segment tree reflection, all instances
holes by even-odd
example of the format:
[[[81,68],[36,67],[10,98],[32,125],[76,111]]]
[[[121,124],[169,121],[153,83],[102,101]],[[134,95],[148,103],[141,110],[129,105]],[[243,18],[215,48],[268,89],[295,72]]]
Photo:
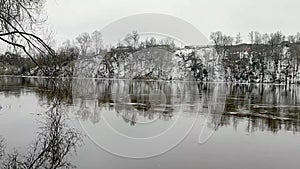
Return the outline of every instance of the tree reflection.
[[[221,120],[225,110],[226,101],[227,97],[227,89],[225,85],[221,83],[215,83],[217,84],[211,83],[205,83],[201,84],[198,84],[199,92],[199,97],[203,98],[202,99],[201,101],[202,105],[202,111],[200,111],[200,114],[204,115],[207,120],[207,125],[210,129],[214,130],[218,130],[219,127],[221,123]]]
[[[118,101],[122,104],[116,106],[117,111],[119,115],[121,115],[125,122],[129,123],[134,126],[139,119],[139,117],[147,118],[148,120],[152,120],[156,118],[163,120],[170,120],[173,116],[173,106],[171,102],[176,102],[171,94],[171,87],[170,83],[155,81],[156,82],[150,81],[146,82],[140,81],[131,81],[129,84],[128,91],[127,96],[128,94],[128,99]],[[173,90],[177,90],[174,87]]]
[[[298,85],[245,84],[199,83],[196,91],[195,84],[188,84],[172,81],[159,81],[125,80],[91,79],[55,79],[55,84],[46,79],[32,78],[1,77],[0,84],[0,91],[6,95],[20,96],[25,89],[32,91],[40,97],[41,101],[44,100],[44,105],[52,105],[56,98],[63,105],[59,106],[64,110],[70,106],[76,107],[77,115],[83,120],[88,120],[94,124],[101,122],[101,113],[108,111],[114,112],[118,118],[120,118],[130,125],[135,125],[138,120],[142,118],[148,120],[152,120],[156,118],[165,121],[170,120],[174,117],[174,113],[179,109],[183,97],[186,101],[183,105],[187,108],[184,112],[185,115],[195,111],[195,105],[201,102],[202,106],[200,111],[204,117],[208,117],[209,121],[208,126],[216,131],[218,127],[231,126],[235,128],[246,125],[245,129],[247,132],[264,131],[270,131],[275,133],[280,130],[284,130],[296,132],[300,132],[300,96],[300,90]],[[172,86],[176,83],[177,87]],[[183,92],[182,96],[179,92]]]
[[[183,113],[195,112],[194,108],[196,97],[200,100],[203,109],[199,112],[205,115],[209,120],[208,127],[216,131],[219,127],[231,125],[235,128],[242,122],[249,123],[245,129],[249,132],[259,131],[266,131],[264,130],[276,132],[280,130],[299,131],[299,118],[300,106],[298,106],[300,99],[298,96],[300,91],[298,86],[284,86],[251,84],[233,84],[203,83],[198,85],[198,89],[193,88],[194,85],[181,85],[181,88],[192,91],[192,94],[187,92],[183,97],[189,98],[189,104],[185,105],[191,108]],[[80,105],[84,105],[78,112],[83,119],[89,119],[95,123],[100,122],[101,111],[114,111],[127,123],[134,126],[140,117],[151,120],[157,117],[163,120],[168,120],[172,118],[174,113],[178,108],[178,104],[181,104],[176,96],[180,90],[175,90],[170,86],[176,82],[149,81],[95,80],[84,80],[81,92],[87,90],[80,98],[82,99]],[[153,93],[154,89],[160,93]],[[90,86],[88,89],[84,86]],[[163,95],[165,100],[161,99]],[[198,95],[195,91],[199,91]],[[79,97],[73,95],[74,98]]]
[[[229,92],[230,97],[226,100],[226,104],[225,113],[221,121],[221,126],[232,125],[237,129],[238,123],[246,121],[247,123],[246,131],[250,132],[261,131],[270,131],[275,133],[281,130],[285,130],[297,132],[300,128],[299,118],[300,107],[299,105],[300,101],[298,96],[300,91],[299,92],[298,86],[286,86],[264,85],[232,85],[228,86],[230,93]]]
[[[10,168],[31,169],[38,169],[43,168],[47,169],[70,168],[74,168],[70,161],[70,157],[83,142],[81,133],[76,129],[68,126],[68,116],[65,104],[61,102],[63,97],[57,97],[64,95],[63,90],[55,90],[57,85],[60,85],[55,82],[48,82],[53,84],[52,85],[53,90],[49,91],[48,95],[51,101],[49,99],[46,107],[46,111],[40,115],[41,119],[41,125],[39,128],[36,138],[31,145],[28,151],[24,156],[17,151],[12,152],[14,153],[5,154],[2,164],[1,168],[5,168],[10,169]],[[1,156],[1,145],[0,141],[0,158]]]
[[[4,155],[4,140],[0,135],[0,161],[1,161]]]

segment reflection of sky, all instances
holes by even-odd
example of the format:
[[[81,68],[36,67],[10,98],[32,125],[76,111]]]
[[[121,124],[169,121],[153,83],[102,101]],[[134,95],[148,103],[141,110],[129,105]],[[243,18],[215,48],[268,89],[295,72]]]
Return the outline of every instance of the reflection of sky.
[[[5,137],[5,142],[10,143],[7,148],[20,147],[23,148],[18,150],[24,151],[23,147],[27,146],[32,140],[35,136],[37,130],[38,124],[36,123],[35,116],[38,111],[42,109],[38,107],[38,100],[34,93],[29,93],[31,94],[22,93],[19,98],[12,93],[5,95],[0,92],[0,105],[4,108],[0,112],[0,136]]]
[[[101,29],[106,25],[114,21],[123,17],[146,12],[167,14],[184,19],[199,29],[202,33],[208,37],[211,31],[221,30],[234,36],[237,32],[241,32],[245,39],[248,40],[247,34],[251,31],[270,32],[282,30],[284,34],[293,34],[297,32],[300,25],[298,21],[300,0],[295,0],[284,1],[276,0],[226,0],[227,1],[219,0],[169,0],[129,0],[84,0],[48,0],[46,8],[49,16],[49,25],[53,28],[56,33],[58,42],[68,39],[72,39],[82,32],[90,32],[96,29]]]

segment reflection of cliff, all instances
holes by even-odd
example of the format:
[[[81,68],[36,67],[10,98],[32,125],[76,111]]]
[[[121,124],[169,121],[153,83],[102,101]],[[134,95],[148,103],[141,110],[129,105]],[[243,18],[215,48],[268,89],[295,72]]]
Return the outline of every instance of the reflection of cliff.
[[[133,81],[129,83],[129,91],[124,95],[120,97],[124,97],[117,102],[119,102],[116,106],[117,115],[121,115],[125,122],[129,122],[133,125],[142,117],[147,119],[152,120],[156,118],[163,120],[169,120],[173,115],[173,108],[171,103],[172,99],[173,99],[169,90],[170,86],[164,82],[149,82]]]
[[[208,124],[207,124],[209,128],[213,128],[211,129],[217,130],[220,124],[221,119],[224,113],[226,101],[227,94],[227,90],[225,85],[221,83],[205,83],[201,85],[200,84],[199,89],[200,97],[202,97],[202,102],[203,108],[201,112],[199,112],[203,114],[206,116]]]
[[[300,87],[296,85],[281,86],[277,85],[262,85],[258,84],[246,85],[238,84],[204,83],[197,86],[194,84],[189,84],[185,82],[165,81],[112,80],[90,79],[57,79],[51,82],[47,79],[34,78],[1,77],[0,84],[0,92],[6,95],[12,95],[19,96],[29,91],[35,93],[43,101],[47,104],[51,104],[54,99],[59,99],[65,104],[66,108],[70,106],[75,107],[75,112],[84,120],[88,120],[94,123],[101,122],[101,112],[106,111],[114,111],[119,118],[123,119],[129,123],[134,123],[142,119],[147,119],[149,120],[157,118],[163,120],[170,120],[180,108],[186,116],[191,112],[197,112],[195,104],[199,103],[201,108],[202,115],[206,117],[209,113],[209,127],[215,129],[221,126],[227,126],[231,125],[236,127],[246,124],[248,125],[247,130],[252,132],[260,130],[266,130],[274,132],[280,130],[299,131],[300,96]]]
[[[199,84],[198,89],[195,89],[195,84],[188,84],[177,82],[163,82],[114,80],[88,80],[84,79],[79,90],[82,93],[79,95],[73,90],[73,97],[68,90],[63,90],[67,85],[61,85],[62,89],[56,91],[56,95],[65,98],[80,98],[84,109],[82,114],[84,119],[89,119],[95,123],[100,122],[101,111],[108,110],[116,111],[126,121],[131,123],[135,121],[140,117],[151,119],[157,118],[167,120],[171,118],[178,108],[178,105],[183,105],[183,100],[189,102],[185,107],[191,106],[185,113],[191,112],[195,112],[193,104],[197,100],[202,102],[202,113],[209,113],[209,126],[216,129],[220,126],[232,125],[236,127],[243,122],[248,122],[247,131],[267,130],[275,132],[279,130],[299,131],[300,96],[300,91],[299,86],[293,85],[286,86],[282,85],[262,85],[256,84],[248,85],[208,83]],[[44,90],[36,90],[44,97],[49,98],[49,92],[43,92]],[[44,86],[48,83],[36,82],[34,83]],[[77,87],[74,88],[74,80],[72,89],[78,89]],[[32,86],[31,82],[27,84]]]
[[[110,78],[143,79],[160,79],[164,80],[175,79],[188,79],[192,76],[191,69],[188,63],[183,62],[181,58],[176,55],[172,50],[157,46],[155,47],[143,48],[136,50],[113,49],[102,56],[92,57],[81,60],[77,60],[75,65],[74,72],[74,77],[91,77]]]
[[[264,131],[266,130],[274,132],[281,130],[299,131],[299,117],[300,107],[299,105],[300,101],[299,97],[300,92],[297,86],[285,86],[263,85],[234,85],[229,87],[230,95],[226,102],[226,110],[221,122],[221,125],[232,125],[237,127],[239,123],[244,122],[247,118],[247,131],[252,132],[259,130]]]
[[[87,96],[81,100],[80,107],[82,109],[77,112],[84,118],[82,119],[87,119],[91,118],[91,120],[95,122],[100,122],[92,118],[96,113],[98,118],[100,111],[110,110],[114,111],[124,119],[124,121],[134,124],[137,118],[142,115],[151,118],[153,117],[153,113],[150,109],[155,108],[155,104],[149,98],[149,88],[145,86],[140,86],[130,82],[131,81],[118,81],[104,80],[91,84],[90,82],[89,86],[93,86],[94,91],[92,95],[86,90],[79,90],[80,96]],[[88,106],[81,106],[88,103],[92,103]],[[136,91],[136,89],[143,89],[143,91]],[[91,100],[98,100],[93,104]],[[96,107],[92,110],[88,108]]]
[[[186,107],[182,109],[194,111],[192,103],[196,102],[195,99],[199,99],[199,97],[195,96],[194,91],[197,87],[195,83],[181,82],[156,81],[120,80],[91,80],[89,81],[85,80],[83,81],[73,82],[73,90],[75,100],[74,103],[80,105],[77,111],[80,117],[85,120],[89,119],[95,122],[99,122],[99,120],[91,119],[93,117],[99,117],[102,111],[113,111],[127,122],[134,124],[141,119],[146,119],[151,120],[157,118],[163,120],[168,120],[173,117],[173,113],[179,110],[181,110],[180,107]],[[90,86],[89,88],[85,88],[84,86]]]

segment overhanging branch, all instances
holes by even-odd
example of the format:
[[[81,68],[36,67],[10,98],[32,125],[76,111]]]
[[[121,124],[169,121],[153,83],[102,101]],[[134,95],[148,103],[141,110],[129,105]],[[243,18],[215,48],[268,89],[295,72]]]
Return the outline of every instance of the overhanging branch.
[[[38,67],[45,75],[49,75],[47,71],[46,71],[41,67],[40,66],[35,60],[30,53],[26,50],[25,46],[23,46],[23,45],[11,42],[1,37],[0,36],[0,40],[4,41],[4,42],[13,46],[21,48],[25,53]]]

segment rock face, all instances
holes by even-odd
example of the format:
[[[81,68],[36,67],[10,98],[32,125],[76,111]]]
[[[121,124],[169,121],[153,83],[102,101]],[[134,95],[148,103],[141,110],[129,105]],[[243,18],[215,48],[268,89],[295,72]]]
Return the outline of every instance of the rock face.
[[[216,47],[212,46],[187,49],[182,49],[172,50],[161,46],[138,49],[113,49],[102,56],[98,56],[76,60],[75,67],[74,76],[81,77],[115,78],[126,79],[143,79],[166,80],[188,80],[211,81],[224,81],[240,83],[295,83],[299,82],[300,61],[297,52],[300,47],[296,45],[288,47],[264,45],[246,45],[226,46],[220,46]]]
[[[77,60],[75,64],[74,75],[75,77],[110,78],[133,79],[142,79],[179,80],[191,80],[192,74],[190,70],[189,63],[184,63],[182,60],[175,52],[164,49],[153,47],[131,52],[117,53],[109,52],[104,56],[98,56],[87,58]]]
[[[97,77],[98,73],[99,75],[98,71],[101,71],[103,68],[102,61],[103,63],[103,56],[98,55],[98,56],[86,58],[79,58],[79,59],[75,61],[74,72],[73,71],[73,76],[78,77]]]

